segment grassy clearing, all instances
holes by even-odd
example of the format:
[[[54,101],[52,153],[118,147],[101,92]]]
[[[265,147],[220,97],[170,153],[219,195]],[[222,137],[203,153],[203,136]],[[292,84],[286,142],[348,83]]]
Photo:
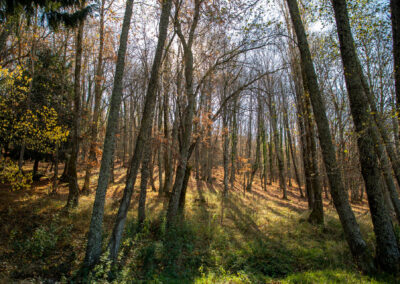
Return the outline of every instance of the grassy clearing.
[[[99,283],[106,282],[110,275],[115,283],[149,282],[154,283],[396,283],[397,279],[384,275],[369,277],[360,275],[352,260],[337,216],[329,200],[325,200],[326,221],[324,226],[314,226],[304,221],[307,215],[306,201],[299,198],[296,188],[289,188],[289,202],[280,199],[280,191],[275,185],[269,186],[268,192],[262,191],[257,180],[251,193],[244,194],[238,186],[225,201],[221,199],[221,173],[217,171],[215,184],[196,183],[192,178],[188,193],[185,214],[180,226],[167,233],[165,229],[164,210],[167,200],[158,198],[156,193],[149,190],[147,212],[148,219],[143,230],[137,234],[136,218],[137,212],[137,191],[134,196],[118,265],[114,268],[104,258],[88,280]],[[62,208],[66,201],[67,187],[61,186],[58,196],[47,196],[48,184],[44,183],[27,192],[10,192],[6,189],[0,190],[0,220],[1,224],[0,251],[0,281],[6,282],[22,280],[31,281],[51,279],[66,281],[76,272],[84,256],[86,237],[94,195],[82,197],[78,208],[67,214],[63,213]],[[117,172],[116,183],[108,190],[105,220],[105,240],[110,232],[123,186],[125,170],[120,168]],[[370,220],[366,204],[357,204],[354,208],[362,230],[372,251],[373,237]]]

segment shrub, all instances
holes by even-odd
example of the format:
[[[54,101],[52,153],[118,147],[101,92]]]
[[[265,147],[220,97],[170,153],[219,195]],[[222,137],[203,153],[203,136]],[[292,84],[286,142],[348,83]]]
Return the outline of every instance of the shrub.
[[[17,164],[11,160],[2,158],[0,162],[2,165],[0,169],[0,182],[4,183],[8,183],[11,184],[11,189],[14,190],[21,190],[30,188],[32,181],[32,173],[27,173],[23,174],[19,169]]]

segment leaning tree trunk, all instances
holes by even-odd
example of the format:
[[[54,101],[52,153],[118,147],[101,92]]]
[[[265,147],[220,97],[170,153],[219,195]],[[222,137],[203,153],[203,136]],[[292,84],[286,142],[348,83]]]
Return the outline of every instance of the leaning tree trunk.
[[[369,112],[367,95],[363,87],[362,80],[361,67],[356,53],[355,44],[351,32],[346,3],[345,0],[333,0],[332,2],[335,14],[341,54],[344,69],[345,80],[349,96],[351,112],[358,137],[357,141],[362,174],[364,178],[376,239],[376,258],[378,266],[383,270],[392,273],[398,270],[400,254],[396,238],[391,220],[386,208],[383,193],[380,182],[380,171],[377,157],[374,147],[374,126]]]
[[[146,201],[147,187],[150,174],[150,163],[152,154],[151,153],[151,147],[150,143],[149,143],[144,146],[145,148],[144,150],[142,163],[141,174],[140,193],[139,197],[138,216],[138,221],[140,229],[142,227],[146,217],[145,212]],[[149,128],[148,132],[151,132],[151,128]],[[152,136],[148,133],[148,137]]]
[[[346,239],[349,245],[352,254],[360,268],[364,271],[370,271],[374,268],[369,258],[366,244],[361,234],[360,229],[349,203],[343,184],[339,168],[337,164],[334,146],[332,142],[328,119],[327,119],[325,106],[323,102],[321,93],[318,84],[317,76],[315,72],[309,47],[304,27],[300,15],[299,9],[296,0],[287,0],[289,10],[294,28],[297,36],[302,65],[305,73],[308,86],[315,119],[316,119],[325,167],[328,174],[333,201],[343,227]]]
[[[360,70],[362,85],[368,100],[369,105],[371,109],[371,113],[377,126],[372,125],[372,138],[375,146],[375,150],[381,163],[382,174],[383,174],[396,214],[398,220],[400,220],[400,202],[397,190],[393,180],[392,167],[398,184],[400,184],[400,161],[398,158],[397,152],[391,142],[388,135],[382,114],[378,112],[374,97],[361,70]]]
[[[141,124],[137,139],[133,157],[132,157],[127,178],[123,196],[119,208],[114,226],[108,246],[111,260],[115,261],[117,257],[129,207],[133,191],[133,187],[136,181],[139,166],[142,160],[144,148],[145,145],[148,141],[149,133],[148,129],[152,127],[155,109],[155,105],[157,96],[157,92],[159,73],[162,61],[162,56],[167,35],[169,21],[169,17],[172,4],[172,0],[167,0],[162,3],[162,8],[159,25],[159,36],[152,68],[145,99]]]
[[[117,130],[117,126],[120,106],[122,98],[122,82],[125,64],[125,59],[128,37],[133,5],[133,0],[127,0],[121,34],[115,73],[113,91],[111,97],[105,137],[103,148],[103,152],[96,193],[89,230],[88,241],[84,263],[84,267],[92,268],[99,260],[102,250],[102,230],[104,211],[105,198],[109,181],[111,164],[113,158],[115,143],[115,135]]]

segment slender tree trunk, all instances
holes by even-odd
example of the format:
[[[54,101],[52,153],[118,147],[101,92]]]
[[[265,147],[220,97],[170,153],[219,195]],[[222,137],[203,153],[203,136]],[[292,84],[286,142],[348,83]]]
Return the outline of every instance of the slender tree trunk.
[[[146,217],[145,215],[146,197],[148,180],[150,175],[150,170],[151,152],[151,148],[149,144],[149,143],[144,146],[145,147],[143,155],[142,165],[141,172],[140,195],[139,197],[138,216],[138,222],[140,227],[142,226],[144,222]]]
[[[68,176],[69,190],[68,199],[67,203],[66,208],[75,208],[78,204],[79,194],[79,190],[77,174],[77,162],[79,150],[80,130],[81,102],[81,74],[82,64],[83,36],[84,20],[80,20],[78,27],[76,39],[75,71],[74,78],[74,114],[72,132],[72,146],[71,153],[68,164]]]
[[[284,165],[282,147],[280,147],[279,138],[279,136],[277,124],[277,115],[276,111],[275,102],[272,97],[271,93],[268,97],[269,102],[268,105],[270,113],[271,125],[272,129],[276,155],[278,163],[279,177],[279,184],[283,194],[282,198],[287,200],[287,191],[286,184],[285,169]]]
[[[238,111],[238,99],[236,96],[233,103],[233,108],[232,117],[233,115],[232,124],[232,128],[231,149],[231,172],[230,179],[231,187],[233,190],[236,176],[236,165],[237,145],[238,139],[237,135],[238,131],[237,121]]]
[[[57,192],[58,185],[58,181],[59,159],[59,147],[57,144],[54,156],[54,172],[52,188],[52,194],[56,194]]]
[[[287,139],[291,157],[292,157],[293,166],[295,173],[296,181],[299,189],[300,195],[303,199],[304,195],[301,186],[301,182],[299,173],[297,167],[295,154],[294,147],[293,147],[291,134],[289,129],[288,110],[286,99],[286,98],[283,94],[283,98],[284,118],[284,122],[286,130],[287,135]]]
[[[117,128],[117,124],[122,96],[122,82],[125,64],[125,59],[128,37],[133,5],[133,0],[127,0],[121,34],[115,73],[113,91],[111,96],[109,113],[108,117],[101,164],[98,183],[96,193],[89,230],[88,241],[84,263],[84,267],[92,268],[99,260],[102,250],[102,230],[104,211],[105,198],[109,181],[111,164],[114,152],[115,136]]]
[[[326,111],[319,88],[317,78],[313,64],[309,47],[304,27],[300,15],[299,9],[296,0],[287,0],[290,14],[297,37],[298,41],[298,46],[300,51],[302,66],[307,77],[302,80],[307,80],[310,93],[310,97],[318,129],[320,142],[322,150],[325,166],[328,174],[333,201],[343,227],[346,238],[352,254],[360,268],[364,271],[369,272],[373,267],[368,254],[366,244],[362,236],[358,225],[344,189],[339,167],[337,166],[335,151],[332,141]]]
[[[262,184],[264,191],[267,191],[267,181],[268,163],[267,144],[266,132],[264,120],[264,104],[262,107],[262,118],[260,124],[261,122],[260,128],[261,126],[261,139],[263,158],[263,175]]]
[[[162,190],[163,186],[163,166],[162,168],[163,149],[162,145],[159,144],[158,147],[157,155],[158,171],[158,176],[159,186],[158,191]],[[157,133],[158,137],[161,137],[162,133],[162,113],[163,111],[162,106],[163,106],[162,102],[161,93],[159,95],[159,104],[158,123],[157,128],[158,126],[158,131]]]
[[[307,129],[308,127],[308,142],[310,149],[310,153],[311,153],[310,157],[311,179],[313,198],[312,211],[309,217],[309,222],[319,224],[323,224],[324,220],[323,209],[322,195],[322,191],[320,177],[318,167],[317,154],[317,150],[315,141],[314,124],[313,126],[311,115],[307,118],[308,124]]]
[[[398,0],[390,0],[391,16],[392,25],[393,47],[394,69],[395,87],[396,101],[396,105],[397,113],[400,114],[400,4]],[[400,123],[400,117],[397,117],[399,121]]]
[[[167,35],[172,0],[167,0],[162,2],[162,8],[159,25],[159,36],[152,68],[145,99],[141,124],[137,139],[133,157],[132,157],[124,191],[123,197],[121,201],[114,226],[108,246],[111,260],[115,261],[117,257],[128,211],[133,191],[133,188],[136,181],[138,169],[143,157],[144,146],[148,141],[149,134],[149,129],[151,129],[153,122],[157,92],[159,74],[165,42]]]
[[[179,199],[181,195],[181,192],[188,159],[192,129],[192,122],[194,114],[195,102],[195,94],[193,88],[193,59],[192,46],[194,38],[194,33],[199,19],[201,0],[195,0],[195,8],[193,17],[193,21],[191,25],[188,41],[186,41],[180,29],[180,24],[176,22],[177,33],[181,41],[184,48],[185,76],[185,84],[186,94],[188,102],[183,116],[182,127],[183,131],[179,163],[176,172],[176,177],[168,207],[167,216],[167,226],[172,226],[178,213]]]
[[[184,211],[185,204],[186,198],[187,189],[189,180],[190,180],[190,175],[192,170],[192,166],[188,164],[186,167],[183,181],[182,186],[181,195],[179,199],[179,203],[178,210],[181,215],[183,215]]]
[[[380,172],[378,164],[378,158],[375,153],[373,137],[374,137],[374,127],[368,109],[368,101],[362,81],[361,67],[356,52],[350,26],[345,0],[332,0],[333,8],[334,8],[341,53],[344,68],[345,79],[349,97],[351,111],[355,127],[358,134],[357,145],[358,143],[360,162],[366,188],[376,239],[376,258],[378,266],[383,270],[390,272],[398,271],[398,267],[400,258],[400,254],[392,224],[385,205],[383,191],[380,185]]]
[[[227,196],[229,188],[229,137],[228,120],[227,107],[225,107],[223,111],[223,119],[222,117],[223,123],[222,137],[223,141],[223,161],[224,175],[223,182],[224,186],[223,193],[224,196]]]
[[[258,96],[258,102],[257,121],[257,125],[256,146],[256,152],[254,161],[251,170],[248,183],[247,186],[247,191],[251,191],[254,178],[255,175],[260,166],[260,155],[261,157],[260,149],[261,129],[261,124],[262,116],[261,118],[262,109],[260,96]]]
[[[90,188],[90,184],[91,172],[92,168],[97,161],[96,152],[98,127],[98,123],[100,114],[100,109],[102,92],[103,60],[104,34],[104,8],[105,0],[102,0],[101,3],[100,14],[99,37],[99,52],[97,60],[97,66],[95,78],[95,95],[94,108],[92,120],[90,130],[90,138],[89,154],[88,161],[86,167],[86,171],[84,183],[82,190],[83,193],[89,193]]]
[[[273,161],[273,144],[274,146],[273,138],[274,136],[272,128],[272,124],[270,122],[270,139],[268,148],[269,150],[269,160],[270,174],[269,185],[271,185],[275,180],[275,175]]]

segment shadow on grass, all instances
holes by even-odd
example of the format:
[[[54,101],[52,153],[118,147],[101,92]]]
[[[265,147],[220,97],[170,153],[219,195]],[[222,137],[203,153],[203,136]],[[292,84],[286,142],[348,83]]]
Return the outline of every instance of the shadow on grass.
[[[115,283],[155,282],[170,283],[261,283],[269,282],[296,283],[331,283],[340,282],[359,283],[364,280],[355,269],[338,220],[327,222],[325,229],[305,223],[299,223],[295,212],[290,218],[285,214],[288,210],[303,213],[303,208],[283,201],[273,192],[264,193],[257,190],[243,199],[242,193],[231,192],[224,202],[224,217],[221,218],[221,204],[220,187],[201,183],[191,189],[186,215],[176,226],[167,231],[165,225],[165,209],[162,204],[167,204],[166,199],[154,197],[150,199],[146,210],[149,217],[141,231],[137,231],[137,222],[133,213],[129,215],[123,240],[119,264],[113,274]],[[29,263],[17,268],[26,274],[13,275],[17,278],[37,277],[58,280],[62,274],[68,276],[71,271],[71,265],[82,260],[83,256],[74,254],[83,254],[91,208],[91,201],[85,198],[78,211],[74,212],[60,221],[54,223],[55,229],[50,228],[50,223],[37,233],[40,238],[32,238],[36,229],[51,219],[55,212],[55,201],[62,201],[56,204],[64,205],[62,196],[52,199],[39,195],[37,199],[15,200],[8,207],[15,212],[1,211],[1,222],[9,222],[7,239],[13,226],[22,226],[17,235],[26,235],[24,239],[29,244],[22,244],[20,251],[14,250],[7,255],[15,259],[20,258],[24,250],[38,258],[34,260],[41,265],[31,268]],[[104,219],[106,233],[110,229],[115,217],[113,213],[108,212]],[[62,232],[62,228],[67,224],[73,225],[73,229]],[[105,265],[99,277],[110,274]],[[40,252],[40,244],[45,244],[46,252]],[[59,238],[55,244],[50,241],[54,237]],[[131,212],[137,209],[137,204],[133,204]],[[6,256],[0,256],[0,262],[4,261]],[[16,216],[27,219],[17,221]],[[40,269],[47,265],[47,270]]]

